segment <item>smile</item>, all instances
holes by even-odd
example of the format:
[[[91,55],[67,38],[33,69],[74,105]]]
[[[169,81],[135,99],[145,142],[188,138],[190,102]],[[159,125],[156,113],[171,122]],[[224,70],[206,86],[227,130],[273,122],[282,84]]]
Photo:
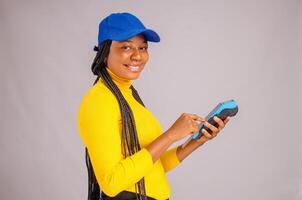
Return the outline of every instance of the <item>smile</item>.
[[[125,65],[130,71],[135,72],[139,72],[140,70],[140,66],[136,65],[126,65],[125,63]]]

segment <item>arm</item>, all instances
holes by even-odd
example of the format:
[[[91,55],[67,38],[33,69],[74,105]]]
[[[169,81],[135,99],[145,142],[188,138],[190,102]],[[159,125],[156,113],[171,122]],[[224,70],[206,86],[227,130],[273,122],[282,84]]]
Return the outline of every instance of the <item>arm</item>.
[[[161,135],[146,147],[152,156],[153,158],[153,162],[155,162],[160,158],[162,164],[164,168],[165,172],[167,172],[171,170],[175,167],[180,163],[176,155],[176,148],[174,148],[167,150],[171,145],[174,141],[172,135],[170,135],[174,133],[167,131]]]
[[[191,114],[183,113],[168,130],[157,138],[150,144],[145,148],[150,152],[154,163],[155,162],[160,158],[160,157],[168,148],[170,145],[179,140],[193,133],[197,132],[198,128],[198,125],[195,120],[198,120],[203,121],[203,118],[199,118],[197,115]]]
[[[177,147],[177,151],[176,153],[179,160],[181,162],[194,151],[200,146],[204,144],[205,142],[206,141],[202,142],[197,142],[196,140],[192,140],[184,147],[181,145]]]
[[[210,140],[217,136],[220,132],[225,126],[228,121],[229,121],[229,117],[227,118],[223,121],[217,117],[214,117],[214,119],[218,124],[219,125],[217,128],[209,123],[207,122],[205,122],[205,126],[209,128],[212,132],[212,134],[208,133],[205,129],[202,130],[203,136],[201,137],[197,140],[193,140],[189,141],[189,143],[183,147],[183,145],[178,146],[177,151],[177,156],[180,161],[180,162],[190,155],[190,154],[209,140]]]
[[[93,94],[84,101],[80,108],[79,115],[79,128],[81,137],[88,150],[96,177],[98,182],[105,193],[110,196],[114,196],[138,182],[149,171],[153,168],[153,163],[151,155],[145,148],[142,149],[134,155],[123,158],[121,148],[119,118],[119,109],[114,99],[108,99],[104,103],[104,98],[100,98],[98,94]]]
[[[177,141],[187,136],[191,133],[195,133],[198,129],[198,125],[195,121],[204,121],[204,119],[199,117],[198,116],[193,114],[183,113],[167,131],[157,138],[150,144],[145,148],[150,152],[150,153],[154,162],[160,158],[165,171],[166,172],[170,171],[171,170],[177,166],[180,162],[179,158],[176,153],[177,149],[178,148],[173,148],[167,151],[168,147],[176,141]]]
[[[177,155],[177,148],[179,147],[175,147],[173,148],[172,148],[163,153],[160,158],[162,164],[164,168],[165,172],[169,172],[170,171],[176,167],[180,164],[180,161]]]

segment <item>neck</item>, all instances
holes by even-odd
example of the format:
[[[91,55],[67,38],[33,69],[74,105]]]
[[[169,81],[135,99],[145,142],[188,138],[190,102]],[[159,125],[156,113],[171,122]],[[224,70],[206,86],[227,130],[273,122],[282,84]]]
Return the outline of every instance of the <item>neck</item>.
[[[106,68],[108,73],[113,81],[118,87],[120,89],[126,89],[128,90],[132,84],[132,80],[127,79],[120,77],[112,72],[107,66]]]

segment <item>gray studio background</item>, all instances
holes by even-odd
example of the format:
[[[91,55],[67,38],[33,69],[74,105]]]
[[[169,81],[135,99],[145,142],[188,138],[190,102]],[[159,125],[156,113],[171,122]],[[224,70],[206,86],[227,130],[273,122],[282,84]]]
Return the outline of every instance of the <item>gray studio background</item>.
[[[134,83],[146,105],[160,121],[164,130],[170,127],[182,112],[190,112],[205,116],[218,102],[230,99],[237,100],[240,110],[237,117],[233,119],[218,137],[203,146],[195,152],[178,167],[168,174],[172,190],[171,200],[197,199],[218,200],[224,199],[235,200],[302,200],[301,113],[302,36],[302,0],[236,0],[224,1],[220,0],[184,1],[64,1],[60,0],[46,1],[32,1],[0,0],[0,7],[0,87],[1,91],[0,146],[0,200],[7,200],[64,200],[68,199],[79,200],[87,199],[87,175],[84,157],[84,147],[80,139],[77,128],[77,110],[83,95],[92,84],[95,78],[90,71],[90,66],[95,54],[93,47],[97,41],[98,22],[111,12],[128,11],[140,17],[145,24],[160,33],[162,41],[158,44],[150,44],[150,59],[141,77]]]

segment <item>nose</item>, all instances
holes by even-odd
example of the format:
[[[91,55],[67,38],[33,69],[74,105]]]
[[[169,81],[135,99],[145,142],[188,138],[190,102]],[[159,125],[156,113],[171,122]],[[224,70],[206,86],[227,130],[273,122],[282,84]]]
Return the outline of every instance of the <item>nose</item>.
[[[131,60],[138,61],[142,60],[141,59],[141,55],[140,51],[136,48],[135,48],[131,56]]]

